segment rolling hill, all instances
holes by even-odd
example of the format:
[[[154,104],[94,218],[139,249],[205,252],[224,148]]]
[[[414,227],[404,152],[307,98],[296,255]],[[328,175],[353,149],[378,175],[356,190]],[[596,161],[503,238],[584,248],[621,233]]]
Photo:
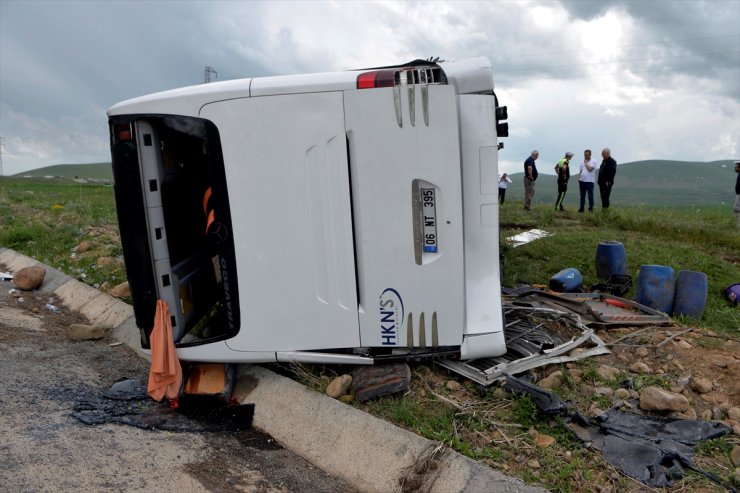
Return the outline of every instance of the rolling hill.
[[[734,171],[733,161],[694,162],[659,160],[649,160],[619,164],[611,197],[612,204],[616,206],[625,205],[694,206],[731,204],[735,199],[734,186],[736,178]],[[535,203],[554,203],[557,193],[555,176],[540,173],[537,183]],[[564,207],[577,207],[579,198],[578,177],[580,161],[575,159]],[[510,175],[512,181],[507,190],[506,201],[523,201],[523,172]],[[550,169],[554,164],[538,162],[538,169]],[[600,204],[598,184],[595,189],[595,200],[597,208]]]
[[[735,195],[734,191],[735,175],[732,161],[694,162],[659,160],[646,160],[619,164],[612,196],[613,205],[703,206],[733,203]],[[111,163],[95,163],[93,164],[65,164],[46,167],[18,174],[17,176],[52,176],[72,179],[76,177],[99,180],[112,180]],[[537,184],[535,203],[554,203],[556,196],[555,176],[541,172]],[[508,203],[519,202],[523,199],[523,172],[511,175],[513,183],[509,185],[506,198]],[[578,207],[578,169],[580,162],[576,159],[565,202],[566,207]],[[539,168],[548,172],[554,164],[538,163]],[[597,187],[595,191],[596,206],[600,204]]]

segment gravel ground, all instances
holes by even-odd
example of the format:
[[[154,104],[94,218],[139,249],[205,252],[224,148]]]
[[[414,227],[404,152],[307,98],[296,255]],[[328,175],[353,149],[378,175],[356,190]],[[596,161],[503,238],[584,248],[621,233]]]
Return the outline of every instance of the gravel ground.
[[[117,424],[87,425],[73,417],[74,408],[81,402],[99,399],[103,391],[120,379],[136,379],[146,383],[149,364],[123,345],[112,346],[113,340],[74,342],[67,339],[67,329],[71,323],[85,323],[81,316],[58,305],[60,313],[47,310],[46,303],[57,306],[57,301],[40,292],[13,293],[10,282],[0,282],[0,434],[0,490],[9,492],[42,491],[211,491],[215,492],[238,491],[260,492],[291,491],[354,492],[351,486],[325,473],[283,448],[270,437],[250,429],[243,431],[158,431]],[[193,422],[193,430],[202,429],[202,423]]]

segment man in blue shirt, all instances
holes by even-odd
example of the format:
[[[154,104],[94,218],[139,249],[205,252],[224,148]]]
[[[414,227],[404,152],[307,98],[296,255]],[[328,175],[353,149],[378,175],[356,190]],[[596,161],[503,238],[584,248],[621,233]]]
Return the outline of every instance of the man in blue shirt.
[[[530,210],[531,205],[535,192],[535,182],[538,176],[538,173],[535,162],[539,156],[539,152],[537,150],[533,150],[530,156],[524,161],[524,185],[525,189],[524,206],[524,210]]]

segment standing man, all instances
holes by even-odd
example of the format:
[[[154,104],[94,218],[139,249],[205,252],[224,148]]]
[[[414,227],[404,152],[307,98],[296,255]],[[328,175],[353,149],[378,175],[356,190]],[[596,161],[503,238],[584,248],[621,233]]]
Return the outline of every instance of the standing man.
[[[615,177],[617,168],[617,163],[611,156],[610,149],[605,147],[602,151],[602,156],[603,160],[600,167],[598,175],[598,184],[600,189],[600,193],[602,205],[602,209],[608,209],[610,204],[609,200]]]
[[[737,175],[736,181],[735,188],[736,197],[734,205],[734,210],[736,218],[736,223],[737,227],[740,227],[740,161],[735,161],[734,169]]]
[[[594,195],[593,193],[596,180],[596,173],[597,165],[596,161],[591,158],[592,154],[591,149],[586,149],[584,152],[584,160],[580,167],[579,185],[580,197],[579,208],[578,212],[583,214],[584,210],[586,194],[587,196],[588,194],[589,212],[593,212],[594,202]]]
[[[525,189],[524,206],[524,210],[530,210],[531,203],[535,193],[535,182],[538,176],[538,173],[535,162],[539,156],[539,152],[537,150],[533,150],[530,156],[524,161],[524,185]]]
[[[567,190],[567,185],[570,177],[569,164],[570,161],[573,156],[573,152],[566,152],[564,158],[558,161],[555,167],[555,169],[557,176],[557,181],[558,193],[555,205],[555,210],[564,210],[563,203]]]

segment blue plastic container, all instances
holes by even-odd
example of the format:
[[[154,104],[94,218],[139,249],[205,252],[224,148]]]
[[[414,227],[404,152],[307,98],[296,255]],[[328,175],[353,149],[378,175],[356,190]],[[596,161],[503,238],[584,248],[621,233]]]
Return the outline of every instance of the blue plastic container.
[[[615,241],[601,241],[596,250],[596,258],[595,260],[597,277],[602,279],[607,280],[613,275],[626,275],[626,270],[627,266],[626,259],[626,253],[622,243]]]
[[[707,299],[708,289],[708,279],[706,273],[682,270],[678,272],[676,279],[674,305],[673,310],[675,315],[684,315],[692,317],[698,320],[701,319]]]
[[[582,285],[583,281],[581,273],[575,268],[569,268],[562,270],[550,278],[549,285],[552,290],[559,292],[572,292],[578,289]]]
[[[675,286],[674,272],[671,267],[656,265],[642,265],[639,270],[637,285],[637,302],[670,315],[673,309]]]

